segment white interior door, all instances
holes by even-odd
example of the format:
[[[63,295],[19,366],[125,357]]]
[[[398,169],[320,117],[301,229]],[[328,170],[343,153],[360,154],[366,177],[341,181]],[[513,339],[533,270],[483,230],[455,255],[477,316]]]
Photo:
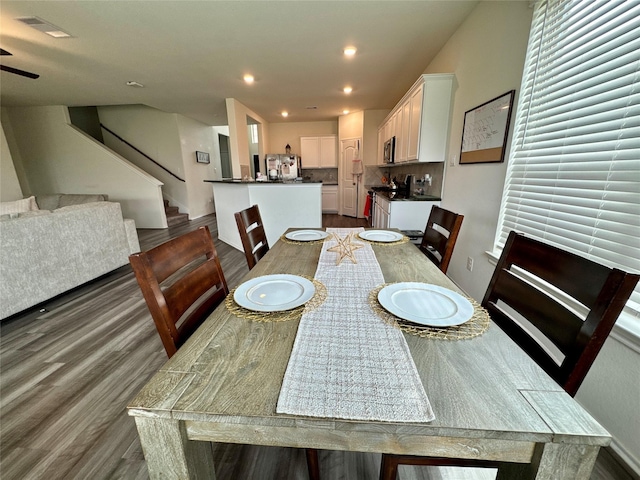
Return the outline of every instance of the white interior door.
[[[340,151],[340,163],[339,168],[341,177],[339,182],[340,192],[340,207],[339,211],[341,215],[357,217],[358,205],[358,189],[363,175],[353,175],[353,160],[359,158],[359,148],[361,143],[360,139],[341,140]]]

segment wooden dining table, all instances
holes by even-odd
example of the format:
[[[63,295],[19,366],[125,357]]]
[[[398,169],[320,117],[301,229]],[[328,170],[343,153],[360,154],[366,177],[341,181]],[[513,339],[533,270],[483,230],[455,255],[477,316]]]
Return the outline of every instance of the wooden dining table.
[[[462,340],[446,340],[403,334],[436,418],[431,421],[410,423],[284,415],[275,411],[300,319],[277,322],[262,322],[236,316],[222,303],[179,351],[158,371],[128,406],[128,413],[134,416],[151,478],[215,478],[211,442],[277,446],[489,460],[501,463],[497,478],[588,479],[600,447],[610,444],[610,434],[524,353],[499,327],[492,323],[482,335]],[[409,242],[391,245],[371,244],[386,282],[425,282],[460,292],[458,287]],[[292,243],[279,240],[243,280],[270,274],[291,274],[314,278],[322,242]]]

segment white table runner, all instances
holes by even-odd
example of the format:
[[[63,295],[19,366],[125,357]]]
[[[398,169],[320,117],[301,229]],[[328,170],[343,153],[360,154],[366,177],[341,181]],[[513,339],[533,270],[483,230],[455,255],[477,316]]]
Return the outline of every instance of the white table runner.
[[[333,240],[324,242],[315,277],[327,287],[328,299],[319,307],[303,314],[282,385],[276,411],[280,413],[318,417],[397,422],[428,422],[435,418],[402,332],[379,319],[368,304],[368,294],[375,287],[385,282],[381,270],[371,246],[362,240],[363,247],[355,251],[357,265],[346,259],[336,266],[336,253],[326,251],[337,242]],[[352,232],[364,229],[326,229],[343,237]]]

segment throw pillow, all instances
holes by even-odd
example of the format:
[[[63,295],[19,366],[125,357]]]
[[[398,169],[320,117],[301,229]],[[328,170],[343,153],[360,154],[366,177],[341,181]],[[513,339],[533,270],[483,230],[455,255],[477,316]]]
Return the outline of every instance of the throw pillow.
[[[28,198],[30,200],[29,207],[29,211],[38,211],[40,210],[36,200],[35,196],[32,196]]]
[[[34,195],[31,197],[11,202],[0,202],[0,215],[8,214],[21,213],[33,210],[38,210]],[[31,208],[33,204],[36,208]]]

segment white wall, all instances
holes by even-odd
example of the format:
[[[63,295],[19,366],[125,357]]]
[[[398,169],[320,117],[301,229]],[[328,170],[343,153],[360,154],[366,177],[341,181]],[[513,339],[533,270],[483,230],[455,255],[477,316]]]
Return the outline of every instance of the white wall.
[[[473,298],[481,301],[493,270],[484,252],[493,248],[507,163],[461,165],[457,164],[460,150],[464,112],[512,89],[519,92],[532,14],[527,2],[481,2],[428,66],[424,73],[455,73],[457,84],[455,92],[449,148],[449,156],[456,155],[456,166],[446,165],[442,207],[465,215],[448,273]],[[474,270],[470,273],[466,268],[467,257],[474,258]]]
[[[107,132],[103,132],[105,144],[164,183],[163,196],[167,199],[183,213],[188,213],[190,220],[215,212],[211,187],[203,181],[220,178],[220,165],[219,142],[216,130],[212,127],[179,114],[167,113],[144,105],[98,106],[100,122],[157,162],[185,181],[180,181]],[[211,164],[201,164],[196,162],[196,150],[209,153]]]
[[[274,153],[269,150],[269,125],[264,119],[241,103],[232,98],[227,98],[226,103],[229,132],[229,145],[233,178],[241,178],[250,172],[250,164],[251,158],[249,148],[249,143],[247,115],[260,123],[258,127],[260,143],[258,153],[262,160],[266,153]]]
[[[464,112],[514,88],[518,97],[532,14],[527,2],[481,2],[428,66],[424,73],[455,73],[458,84],[455,96],[449,151],[451,155],[459,156]],[[507,163],[497,164],[459,165],[446,165],[442,206],[465,215],[461,230],[447,274],[475,299],[481,300],[487,287],[494,268],[484,251],[492,250],[496,231]],[[614,437],[613,447],[631,467],[640,473],[640,383],[637,376],[640,371],[640,350],[636,345],[631,348],[618,340],[616,333],[607,341],[576,397]],[[474,258],[474,267],[471,273],[466,268],[467,257]]]
[[[22,192],[7,141],[4,130],[4,126],[0,123],[0,201],[11,201],[23,198]]]
[[[364,113],[362,111],[340,116],[338,120],[339,135],[338,144],[339,144],[341,140],[350,139],[362,139],[364,131]]]
[[[177,115],[178,130],[182,153],[187,190],[189,210],[189,218],[193,219],[215,212],[211,183],[205,183],[204,180],[220,179],[221,173],[219,142],[217,131],[212,127],[181,115]],[[210,164],[196,163],[196,151],[209,152]]]
[[[124,217],[134,219],[138,228],[161,228],[167,224],[163,213],[158,207],[161,203],[161,183],[102,145],[70,124],[68,109],[64,106],[48,106],[44,107],[4,107],[3,112],[3,125],[10,124],[13,139],[8,139],[10,148],[17,149],[19,153],[11,152],[14,162],[21,161],[20,167],[16,166],[16,171],[23,169],[28,181],[29,191],[22,190],[24,195],[52,193],[75,193],[108,194],[110,200],[121,203]]]
[[[180,181],[121,141],[103,129],[104,144],[159,180],[164,184],[162,191],[163,197],[169,200],[172,205],[177,206],[182,213],[189,213],[189,203],[183,157],[178,126],[177,114],[166,113],[156,109],[142,105],[124,105],[120,106],[104,106],[98,107],[98,113],[101,123],[161,165],[185,181]]]
[[[269,128],[269,143],[272,149],[265,153],[284,153],[287,143],[291,146],[291,153],[301,155],[300,136],[338,135],[338,121],[333,121],[303,122],[292,122],[270,123]],[[302,158],[302,164],[304,168],[304,158]]]

